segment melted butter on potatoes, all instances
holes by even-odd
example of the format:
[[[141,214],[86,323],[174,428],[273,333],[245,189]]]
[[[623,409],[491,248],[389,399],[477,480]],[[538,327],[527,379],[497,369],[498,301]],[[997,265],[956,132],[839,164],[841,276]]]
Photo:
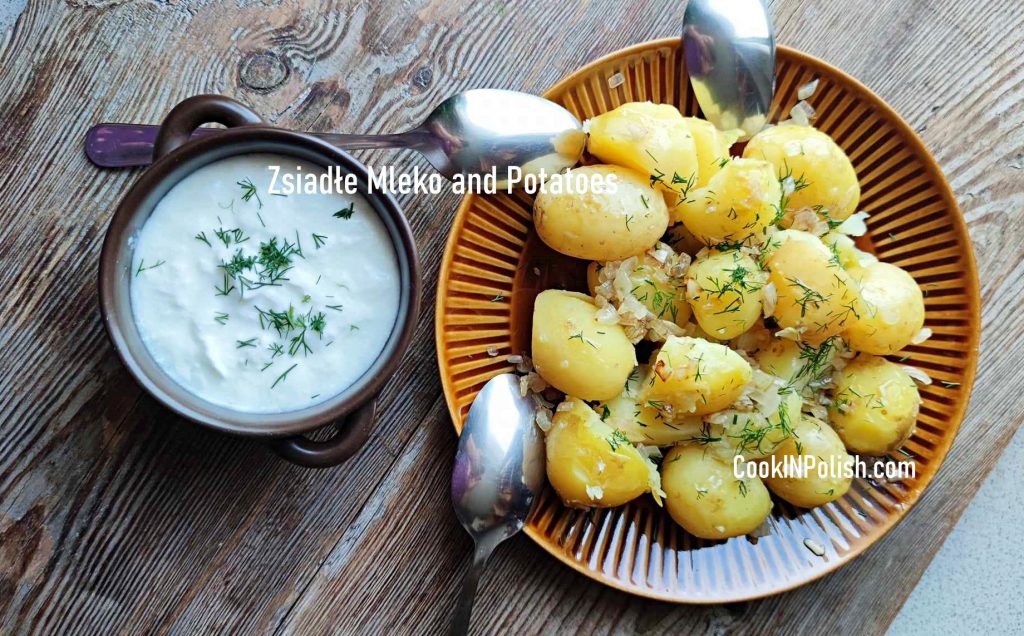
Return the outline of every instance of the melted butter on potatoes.
[[[660,501],[661,491],[658,473],[653,463],[630,443],[622,433],[605,423],[591,407],[577,398],[569,397],[557,409],[546,437],[547,472],[549,481],[566,505],[577,507],[611,507],[621,505],[651,491]]]

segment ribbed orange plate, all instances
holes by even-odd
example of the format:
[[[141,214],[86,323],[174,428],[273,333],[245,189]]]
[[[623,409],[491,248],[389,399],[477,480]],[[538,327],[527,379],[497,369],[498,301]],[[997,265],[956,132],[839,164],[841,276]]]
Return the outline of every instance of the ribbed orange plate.
[[[979,295],[976,268],[966,228],[954,197],[933,158],[897,114],[863,85],[821,61],[788,48],[779,47],[773,121],[794,106],[798,87],[817,77],[821,82],[810,101],[818,114],[815,125],[833,137],[852,159],[862,186],[861,208],[871,215],[861,247],[909,271],[925,291],[926,324],[935,334],[924,344],[907,348],[907,363],[925,370],[935,382],[920,389],[923,400],[916,432],[905,448],[917,462],[917,478],[890,482],[858,480],[843,499],[813,510],[799,510],[777,500],[767,536],[712,542],[689,536],[647,497],[616,509],[584,511],[564,507],[550,488],[541,496],[526,528],[528,535],[559,559],[592,578],[631,593],[673,602],[712,603],[746,600],[790,589],[826,574],[861,553],[904,516],[940,467],[962,420],[975,371],[979,334]],[[458,431],[476,393],[491,376],[512,370],[505,357],[529,350],[533,298],[542,288],[557,287],[585,290],[584,263],[552,252],[539,241],[532,229],[530,196],[466,196],[456,215],[443,262],[437,296],[436,333],[439,368],[449,409]],[[545,94],[584,120],[629,101],[669,102],[690,116],[699,112],[685,76],[679,39],[668,39],[637,45],[598,60],[559,82]],[[626,82],[611,89],[609,79],[618,73]],[[825,554],[819,557],[807,545],[824,547]]]

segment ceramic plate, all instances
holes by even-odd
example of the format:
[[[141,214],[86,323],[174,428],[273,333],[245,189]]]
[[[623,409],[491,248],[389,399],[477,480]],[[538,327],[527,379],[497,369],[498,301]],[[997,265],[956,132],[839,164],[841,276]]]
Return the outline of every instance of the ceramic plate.
[[[709,541],[690,536],[648,497],[614,509],[577,510],[563,506],[550,487],[541,495],[524,531],[555,557],[593,579],[631,593],[671,602],[714,603],[748,600],[790,589],[826,574],[860,554],[902,518],[937,472],[961,423],[974,375],[979,335],[979,295],[976,268],[966,228],[952,192],[931,155],[905,122],[879,98],[852,78],[813,57],[780,46],[777,56],[777,90],[770,121],[776,121],[794,105],[798,87],[815,78],[821,80],[810,102],[818,114],[814,125],[833,137],[854,163],[862,189],[861,209],[869,213],[869,234],[858,241],[861,248],[909,271],[925,291],[926,325],[935,334],[923,344],[906,348],[907,363],[926,370],[934,384],[921,388],[922,404],[915,434],[904,447],[918,465],[916,478],[899,481],[856,480],[846,496],[826,506],[802,511],[776,499],[768,536]],[[505,358],[529,350],[533,296],[551,287],[585,290],[585,263],[553,252],[539,241],[532,227],[532,198],[519,195],[466,196],[456,214],[443,262],[437,295],[436,330],[438,361],[445,394],[456,429],[460,430],[475,394],[491,376],[512,370]],[[624,103],[645,100],[676,105],[685,115],[700,114],[686,78],[680,40],[668,39],[637,45],[609,55],[568,76],[544,94],[584,120]]]

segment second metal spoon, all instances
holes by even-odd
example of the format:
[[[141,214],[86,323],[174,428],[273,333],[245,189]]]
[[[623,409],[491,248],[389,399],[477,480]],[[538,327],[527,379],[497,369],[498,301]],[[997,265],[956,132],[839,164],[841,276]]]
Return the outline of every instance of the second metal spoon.
[[[464,635],[468,630],[477,583],[489,556],[497,545],[521,530],[529,513],[533,501],[543,484],[545,472],[544,441],[541,433],[534,424],[535,407],[533,401],[521,395],[518,376],[502,373],[488,381],[481,390],[471,406],[459,442],[452,476],[451,495],[456,516],[475,542],[473,561],[464,581],[462,594],[451,627],[451,635]]]
[[[524,174],[537,174],[542,167],[549,175],[576,164],[583,152],[585,137],[580,122],[562,106],[533,94],[497,89],[474,89],[452,96],[440,104],[420,126],[406,132],[392,135],[362,135],[309,133],[343,149],[408,148],[420,152],[444,176],[451,178],[456,174],[484,174],[496,169],[500,181],[512,165],[522,168]],[[122,167],[146,165],[150,163],[158,126],[108,123],[94,126],[87,132],[85,148],[87,156],[94,164],[104,167]],[[217,134],[221,129],[201,128],[194,131],[194,137]]]

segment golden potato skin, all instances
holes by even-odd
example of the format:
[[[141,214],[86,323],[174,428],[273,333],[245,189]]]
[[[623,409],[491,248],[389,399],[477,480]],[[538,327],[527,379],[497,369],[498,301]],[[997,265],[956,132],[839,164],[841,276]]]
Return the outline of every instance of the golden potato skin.
[[[776,461],[784,461],[788,457],[812,456],[837,468],[841,465],[851,467],[854,458],[847,453],[842,441],[829,425],[811,416],[804,416],[793,427],[794,435],[782,443],[773,455]],[[852,481],[852,467],[849,474],[835,474],[831,467],[825,476],[821,476],[816,467],[803,476],[769,477],[764,480],[769,490],[786,501],[799,507],[810,508],[826,504],[840,498],[848,491]]]
[[[617,397],[636,364],[635,350],[620,325],[599,323],[596,318],[597,308],[590,297],[582,294],[560,290],[546,290],[537,295],[534,305],[532,333],[532,354],[536,370],[545,381],[564,393],[588,400],[605,400]]]
[[[777,299],[773,315],[780,327],[796,329],[803,341],[816,344],[840,333],[849,326],[862,311],[861,301],[855,282],[833,257],[828,248],[815,236],[807,232],[796,230],[786,230],[773,234],[765,261],[769,274],[768,281],[774,285]]]
[[[766,229],[776,219],[776,213],[781,197],[781,190],[771,165],[762,161],[747,159],[732,159],[714,175],[706,187],[691,190],[683,201],[671,209],[672,223],[682,222],[693,235],[706,245],[715,245],[727,242],[740,242],[757,243],[763,240]]]
[[[752,379],[752,368],[739,354],[726,346],[698,338],[669,336],[664,344],[653,359],[651,371],[641,387],[641,399],[671,413],[671,417],[679,417],[688,414],[706,414],[724,409],[736,401],[745,385]]]
[[[749,141],[743,153],[744,158],[764,160],[772,164],[779,179],[791,176],[796,184],[796,190],[788,195],[786,209],[790,211],[821,206],[826,210],[829,218],[836,221],[845,220],[855,211],[859,203],[860,189],[856,173],[847,155],[827,134],[808,126],[782,125],[762,130]]]
[[[610,426],[623,432],[631,442],[648,445],[665,446],[692,439],[701,432],[702,422],[699,416],[693,415],[671,418],[663,410],[640,398],[639,392],[642,382],[650,369],[645,365],[640,365],[630,377],[621,394],[612,400],[597,405],[596,409],[601,419]]]
[[[655,181],[660,189],[680,191],[692,180],[696,180],[698,171],[696,145],[689,125],[674,106],[647,102],[630,102],[591,119],[589,125],[588,151],[603,162],[630,168]]]
[[[812,380],[817,380],[822,373],[831,369],[830,365],[838,351],[836,346],[838,339],[834,338],[816,347],[784,338],[772,338],[770,342],[755,353],[754,357],[762,371],[769,373],[786,381],[789,386],[801,392]]]
[[[755,531],[771,513],[772,503],[768,490],[760,480],[755,478],[736,479],[732,465],[706,452],[699,446],[675,446],[665,456],[661,464],[662,486],[666,494],[665,505],[672,518],[691,534],[705,539],[723,539],[746,534]]]
[[[611,176],[615,176],[615,192],[564,192],[556,194],[548,190],[538,193],[534,203],[534,224],[539,237],[550,247],[561,253],[578,258],[599,261],[621,260],[642,253],[660,239],[668,227],[668,211],[662,196],[650,186],[646,176],[628,169],[616,166],[595,165],[576,168],[572,172],[579,177],[591,179],[596,175],[603,175],[607,185]],[[551,177],[549,181],[567,178],[562,173]]]
[[[695,187],[705,187],[711,179],[730,159],[730,149],[736,138],[735,133],[726,133],[719,130],[707,120],[694,117],[686,117],[685,121],[689,127],[694,140],[698,167]]]
[[[922,291],[913,278],[903,269],[885,262],[875,262],[864,267],[850,269],[850,275],[858,282],[863,303],[863,310],[845,331],[844,336],[853,350],[880,355],[895,353],[907,346],[924,325],[925,311]]]
[[[766,276],[758,267],[753,259],[737,250],[721,252],[709,252],[692,263],[687,273],[686,298],[697,322],[703,330],[721,341],[731,339],[749,330],[761,318],[764,288]]]
[[[917,419],[921,400],[916,384],[901,367],[883,358],[867,354],[861,354],[842,369],[835,372],[833,376],[835,387],[832,392],[832,404],[830,408],[830,422],[849,451],[867,455],[881,455],[898,450],[912,433]]]
[[[546,436],[546,468],[549,481],[566,505],[576,507],[611,507],[621,505],[651,490],[651,464],[623,435],[602,421],[594,410],[581,400],[569,396],[564,404],[571,405],[569,410],[558,409],[553,418],[551,427]]]

